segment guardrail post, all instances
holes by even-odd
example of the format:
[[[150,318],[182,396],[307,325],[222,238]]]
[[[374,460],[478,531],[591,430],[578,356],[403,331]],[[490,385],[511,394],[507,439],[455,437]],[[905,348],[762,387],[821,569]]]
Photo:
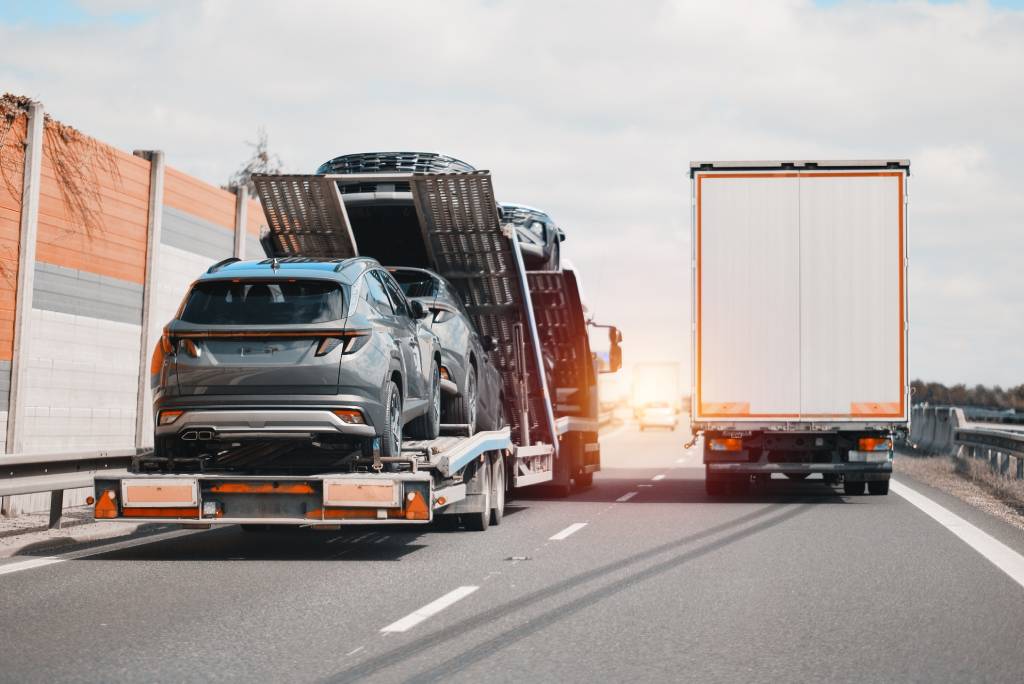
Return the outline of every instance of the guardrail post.
[[[150,161],[151,166],[150,177],[146,262],[142,309],[141,332],[141,344],[138,373],[135,438],[136,449],[144,446],[149,435],[149,424],[146,420],[146,409],[150,376],[150,354],[155,340],[150,340],[151,313],[156,294],[156,281],[161,240],[165,165],[163,151],[146,151],[136,150],[134,154]]]
[[[247,224],[248,188],[245,184],[235,189],[236,197],[234,238],[234,250],[233,254],[236,258],[245,259],[246,234]]]
[[[64,490],[55,490],[51,492],[51,498],[48,529],[60,529],[61,525],[61,519],[63,507],[64,494]]]
[[[19,250],[13,343],[6,443],[6,453],[19,453],[23,451],[25,402],[24,397],[24,384],[26,380],[27,364],[25,341],[30,339],[30,329],[40,197],[40,179],[44,132],[44,110],[42,104],[34,102],[30,105],[28,114],[20,223]]]

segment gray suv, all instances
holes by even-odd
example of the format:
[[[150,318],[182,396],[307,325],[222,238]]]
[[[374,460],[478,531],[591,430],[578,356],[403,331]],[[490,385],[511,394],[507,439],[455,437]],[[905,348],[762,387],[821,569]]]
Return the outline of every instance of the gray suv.
[[[419,302],[432,314],[425,319],[439,339],[442,351],[442,419],[445,423],[467,425],[470,435],[479,429],[490,430],[497,429],[505,424],[503,404],[504,398],[501,374],[489,359],[489,354],[495,347],[495,339],[479,334],[463,304],[461,296],[447,280],[433,272],[418,268],[387,267],[410,301]]]
[[[152,362],[156,448],[153,457],[140,463],[144,469],[179,468],[187,461],[201,470],[262,469],[272,472],[318,471],[327,465],[357,465],[373,457],[375,446],[383,458],[400,456],[403,431],[420,440],[437,438],[440,427],[441,352],[438,339],[422,321],[430,313],[417,301],[410,302],[390,274],[371,258],[330,261],[296,257],[243,262],[231,258],[213,266],[193,284],[175,318],[166,327]]]

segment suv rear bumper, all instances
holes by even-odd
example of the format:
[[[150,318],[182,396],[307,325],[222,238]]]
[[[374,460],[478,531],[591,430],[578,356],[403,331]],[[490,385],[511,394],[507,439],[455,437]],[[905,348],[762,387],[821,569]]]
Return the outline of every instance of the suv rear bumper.
[[[206,409],[186,409],[172,424],[155,426],[156,437],[184,436],[190,433],[211,432],[205,439],[245,439],[283,437],[298,438],[328,433],[367,438],[377,436],[365,412],[359,407],[337,407],[361,410],[366,424],[347,423],[329,409],[236,409],[228,410]],[[198,435],[192,439],[199,439]]]

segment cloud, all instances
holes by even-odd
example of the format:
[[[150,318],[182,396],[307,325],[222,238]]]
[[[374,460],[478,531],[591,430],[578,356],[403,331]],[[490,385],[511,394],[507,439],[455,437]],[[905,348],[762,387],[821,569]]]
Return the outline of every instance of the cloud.
[[[164,148],[172,165],[215,183],[223,182],[247,154],[246,144],[261,123],[290,170],[308,171],[338,153],[375,149],[435,149],[492,170],[500,197],[545,208],[569,230],[566,252],[576,263],[598,318],[624,325],[628,358],[689,358],[689,161],[695,159],[911,157],[911,372],[934,380],[1012,384],[1024,382],[1024,345],[1019,345],[1021,276],[1015,262],[1021,250],[1024,121],[1024,13],[982,2],[771,2],[520,2],[449,0],[443,3],[223,2],[128,4],[120,1],[87,3],[92,20],[75,25],[0,25],[5,52],[0,78],[7,89],[40,98],[55,116],[122,148]],[[143,17],[130,23],[103,20],[104,13]]]

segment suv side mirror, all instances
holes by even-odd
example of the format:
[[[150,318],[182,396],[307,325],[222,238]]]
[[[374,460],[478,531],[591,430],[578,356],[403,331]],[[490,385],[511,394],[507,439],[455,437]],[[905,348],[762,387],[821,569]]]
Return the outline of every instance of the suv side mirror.
[[[426,318],[429,314],[429,310],[418,300],[410,300],[409,302],[413,318],[418,319]]]
[[[488,335],[481,335],[480,338],[480,343],[482,348],[485,353],[489,353],[498,347],[497,346],[496,342],[492,336]]]

